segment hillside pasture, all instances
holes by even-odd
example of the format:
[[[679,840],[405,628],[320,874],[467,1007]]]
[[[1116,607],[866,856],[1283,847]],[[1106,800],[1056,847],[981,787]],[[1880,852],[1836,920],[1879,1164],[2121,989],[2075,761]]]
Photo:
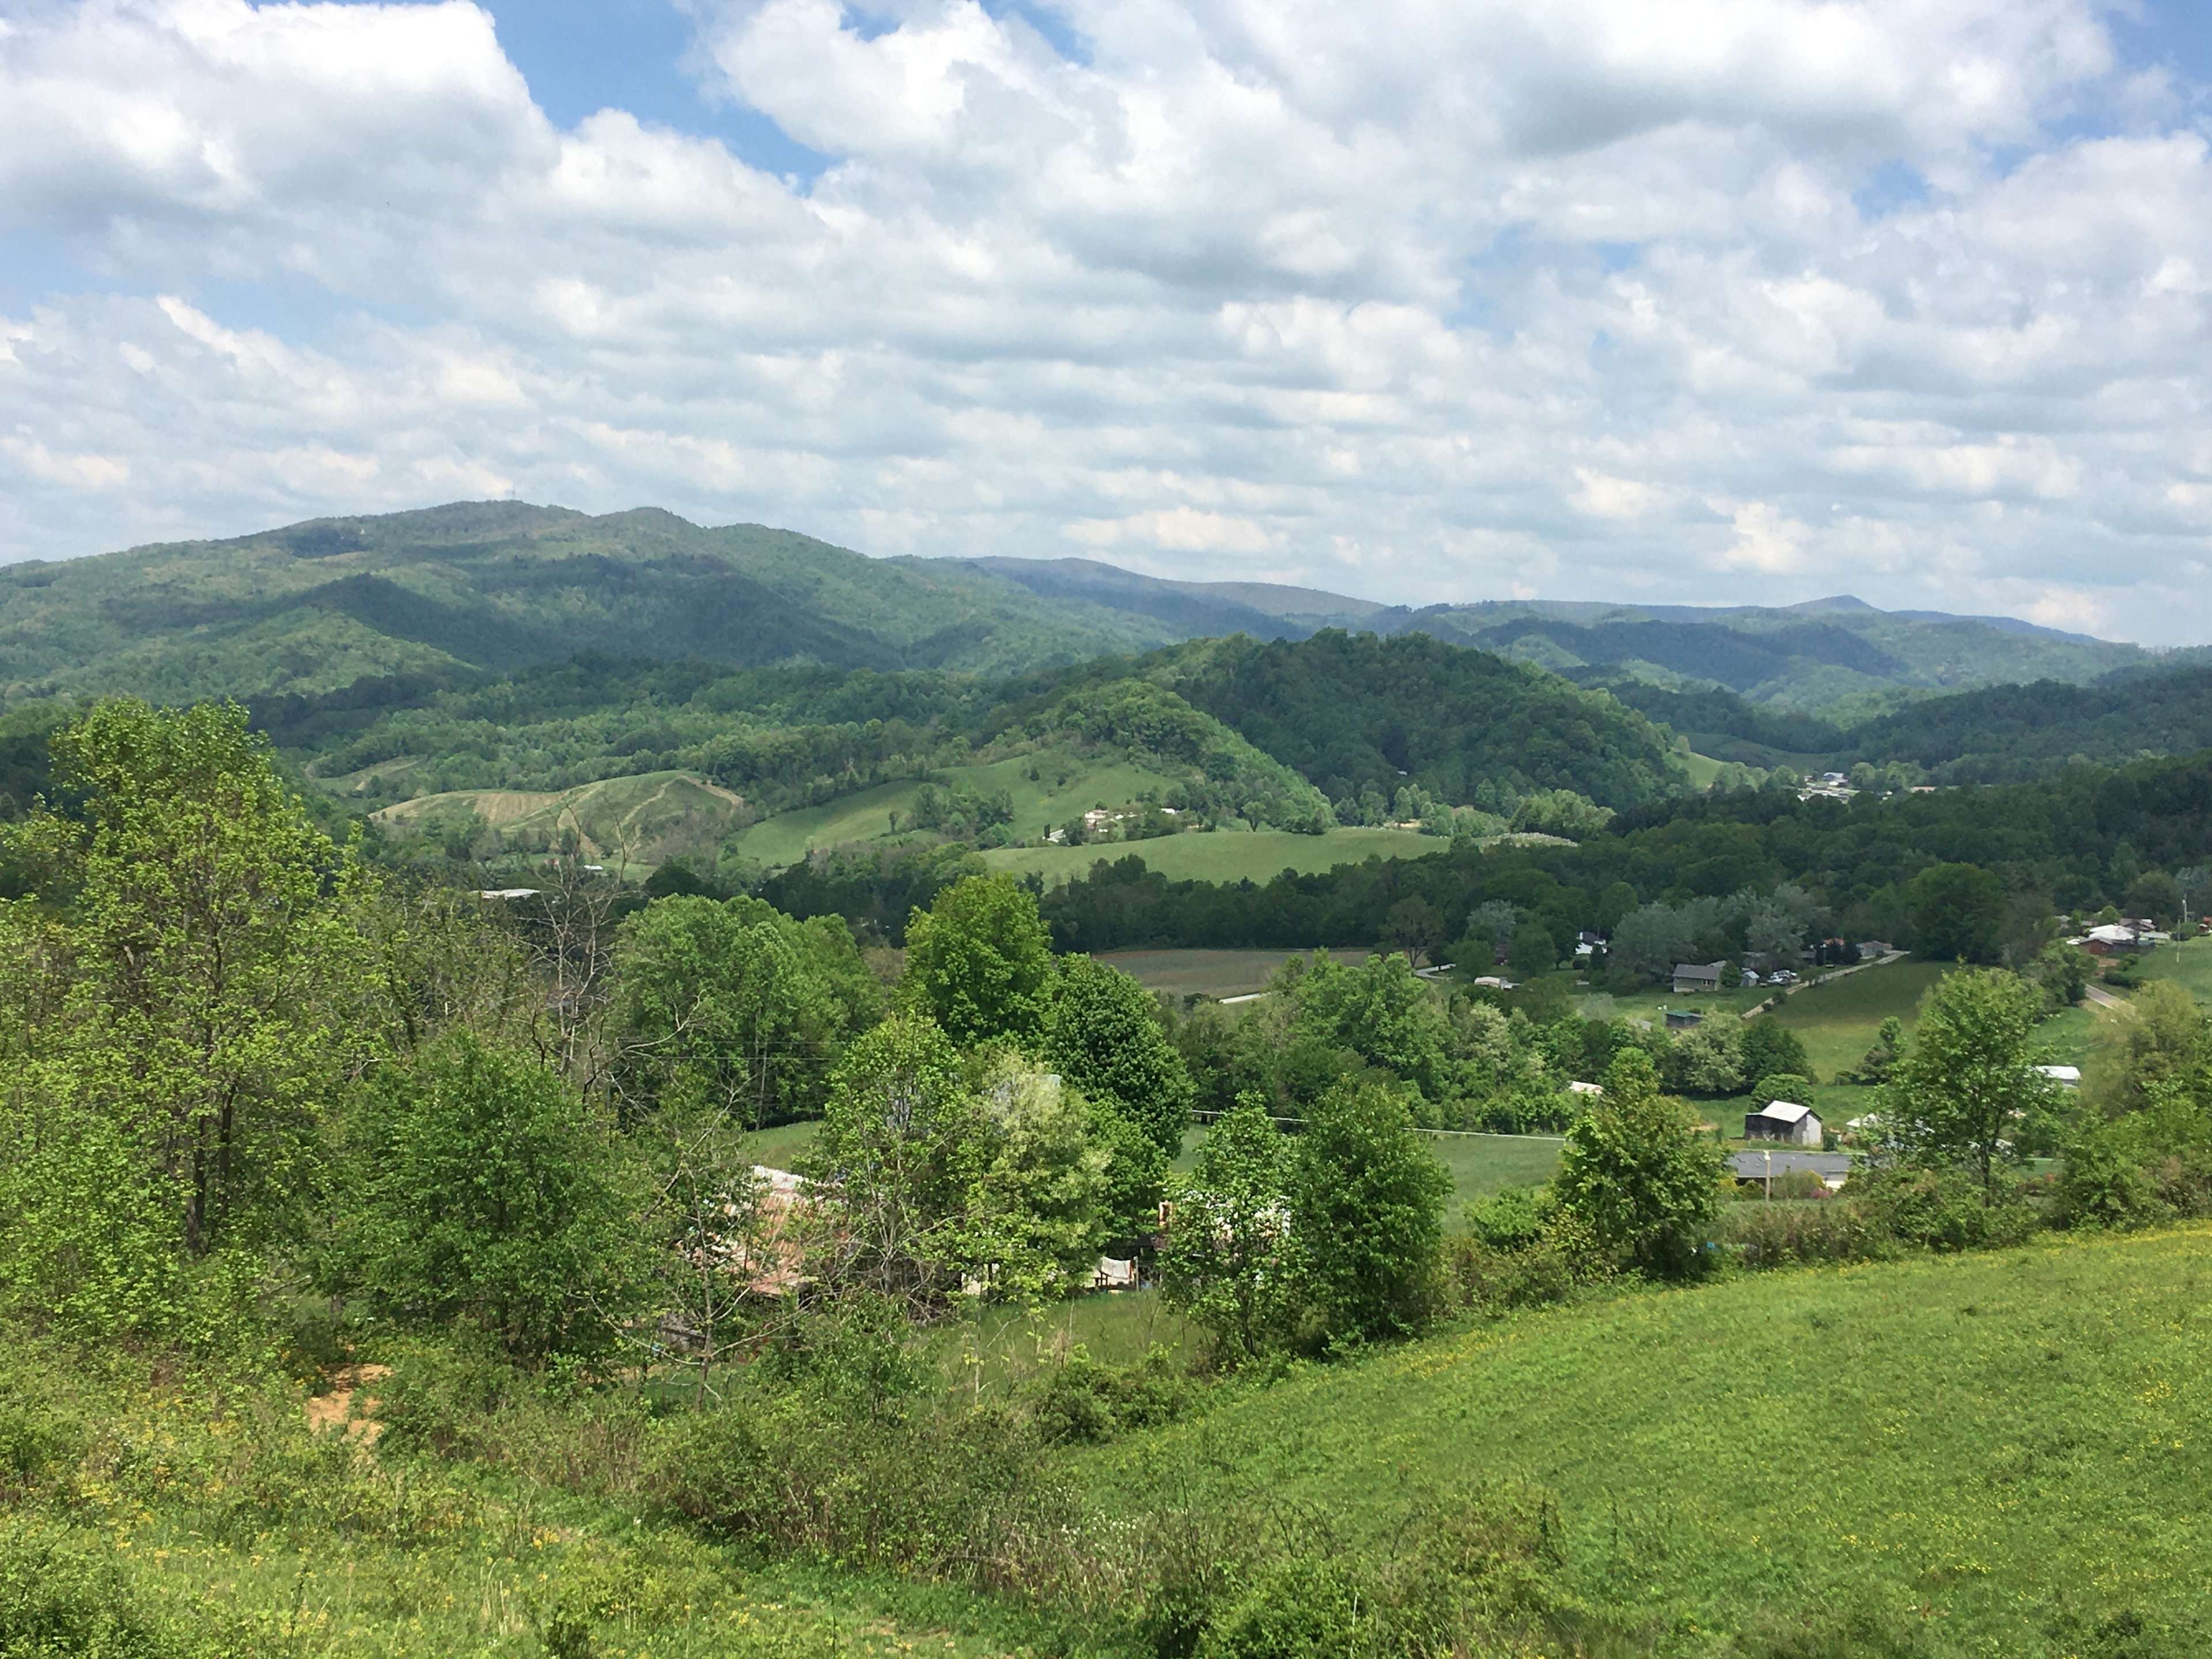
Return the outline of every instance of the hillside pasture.
[[[1147,791],[1164,791],[1176,780],[1164,773],[1133,764],[1118,755],[1083,756],[1050,748],[979,765],[944,769],[931,773],[932,781],[988,795],[1004,789],[1011,798],[1014,815],[1009,830],[1018,839],[1035,840],[1097,805],[1123,807]],[[891,814],[909,821],[922,779],[879,785],[817,806],[776,814],[741,832],[730,844],[737,854],[774,868],[795,863],[817,848],[909,839],[913,832],[891,830]]]
[[[1448,851],[1449,842],[1407,830],[1342,826],[1317,836],[1271,830],[1184,834],[1138,842],[994,849],[982,854],[991,867],[1020,875],[1037,874],[1051,887],[1087,874],[1097,862],[1138,856],[1149,869],[1173,880],[1266,883],[1287,868],[1306,875],[1371,858],[1413,858]]]
[[[1818,1079],[1832,1083],[1840,1073],[1855,1066],[1875,1042],[1881,1020],[1893,1015],[1902,1021],[1908,1036],[1917,1023],[1919,1000],[1942,974],[1945,965],[1907,959],[1819,981],[1785,998],[1773,1017],[1800,1037]]]
[[[1304,1372],[1186,1423],[1068,1461],[1109,1512],[1171,1488],[1194,1506],[1258,1492],[1279,1511],[1325,1516],[1330,1553],[1381,1560],[1418,1508],[1532,1487],[1556,1500],[1557,1580],[1568,1593],[1616,1614],[1637,1636],[1620,1650],[1677,1656],[1888,1655],[1899,1659],[2106,1654],[2181,1659],[2212,1644],[2202,1586],[2212,1578],[2212,1534],[2201,1498],[2212,1479],[2211,1228],[2047,1244],[2003,1253],[1765,1275],[1512,1317],[1341,1367]]]
[[[2212,1006],[2212,937],[2201,937],[2154,948],[2144,961],[2145,978],[2171,979],[2186,988],[2201,1005]]]
[[[595,860],[624,862],[634,873],[678,856],[708,856],[744,813],[744,801],[731,791],[687,771],[670,770],[607,779],[560,792],[484,789],[428,794],[385,807],[372,815],[376,822],[397,828],[417,828],[472,811],[504,838],[531,851],[544,851],[573,830],[580,853]]]

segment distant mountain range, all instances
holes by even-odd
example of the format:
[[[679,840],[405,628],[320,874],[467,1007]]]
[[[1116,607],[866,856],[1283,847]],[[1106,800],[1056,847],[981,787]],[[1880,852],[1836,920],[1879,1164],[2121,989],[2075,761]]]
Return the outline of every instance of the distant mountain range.
[[[228,540],[162,544],[76,560],[0,566],[0,699],[125,690],[162,699],[325,694],[362,680],[416,677],[443,683],[596,652],[622,657],[1013,674],[1222,634],[1297,641],[1332,627],[1389,635],[1414,632],[1536,664],[1585,683],[1631,682],[1675,690],[1721,687],[1751,704],[1853,720],[1940,691],[2046,678],[2076,684],[2192,660],[2000,617],[1881,611],[1847,596],[1775,609],[1524,602],[1398,607],[1294,586],[1170,581],[1085,560],[871,558],[802,535],[751,525],[707,529],[653,508],[596,516],[516,502],[477,502],[382,516],[319,520]]]

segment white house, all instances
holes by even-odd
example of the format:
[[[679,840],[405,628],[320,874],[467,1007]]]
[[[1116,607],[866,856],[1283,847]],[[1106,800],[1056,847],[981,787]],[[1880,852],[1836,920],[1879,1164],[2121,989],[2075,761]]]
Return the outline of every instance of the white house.
[[[1746,1139],[1771,1139],[1794,1145],[1816,1146],[1822,1145],[1822,1122],[1810,1109],[1797,1103],[1776,1100],[1757,1113],[1747,1114],[1743,1134]]]

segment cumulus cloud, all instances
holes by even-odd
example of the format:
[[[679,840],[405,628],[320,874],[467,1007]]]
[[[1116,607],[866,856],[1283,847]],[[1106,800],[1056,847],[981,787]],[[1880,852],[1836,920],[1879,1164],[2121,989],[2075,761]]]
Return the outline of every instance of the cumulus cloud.
[[[568,128],[547,119],[475,4],[247,4],[245,0],[39,0],[0,31],[0,222],[42,274],[0,309],[0,556],[55,556],[295,517],[504,492],[602,510],[651,501],[704,520],[764,519],[881,552],[1107,556],[1174,574],[1304,580],[1405,601],[1509,595],[1788,600],[1855,586],[1875,602],[2063,616],[2157,640],[2196,635],[2212,468],[2203,432],[2212,266],[2212,156],[2172,75],[2122,59],[2092,0],[1567,0],[1537,9],[1510,0],[1039,0],[1026,10],[960,0],[688,0],[710,87],[829,159],[817,178],[788,180],[714,140],[609,108]]]

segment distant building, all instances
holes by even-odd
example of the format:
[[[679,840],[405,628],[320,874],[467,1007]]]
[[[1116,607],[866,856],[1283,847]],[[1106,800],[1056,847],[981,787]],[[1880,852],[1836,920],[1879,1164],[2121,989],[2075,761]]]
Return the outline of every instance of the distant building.
[[[1809,1108],[1793,1103],[1777,1101],[1745,1118],[1744,1139],[1773,1140],[1792,1145],[1819,1146],[1822,1142],[1822,1121]]]
[[[1702,1012],[1692,1010],[1667,1010],[1663,1012],[1665,1029],[1671,1030],[1692,1029],[1701,1024],[1705,1016]]]
[[[1895,947],[1891,942],[1879,940],[1869,940],[1858,943],[1855,948],[1861,962],[1871,962],[1894,952]]]
[[[1802,1172],[1816,1175],[1831,1191],[1840,1189],[1850,1176],[1853,1162],[1846,1154],[1759,1150],[1740,1151],[1729,1158],[1729,1173],[1739,1182],[1758,1184],[1771,1179]]]
[[[1606,1091],[1597,1084],[1578,1080],[1572,1080],[1567,1085],[1568,1091],[1573,1094],[1601,1098]]]
[[[2067,1065],[2040,1065],[2033,1068],[2041,1075],[2063,1087],[2071,1088],[2078,1086],[2082,1077],[2079,1067]]]
[[[1677,963],[1674,969],[1673,988],[1676,995],[1720,990],[1724,963],[1716,962],[1709,964]]]
[[[2145,947],[2145,941],[2138,929],[2124,923],[2112,923],[2091,928],[2082,941],[2083,947],[2092,954],[2101,957],[2135,953]]]

